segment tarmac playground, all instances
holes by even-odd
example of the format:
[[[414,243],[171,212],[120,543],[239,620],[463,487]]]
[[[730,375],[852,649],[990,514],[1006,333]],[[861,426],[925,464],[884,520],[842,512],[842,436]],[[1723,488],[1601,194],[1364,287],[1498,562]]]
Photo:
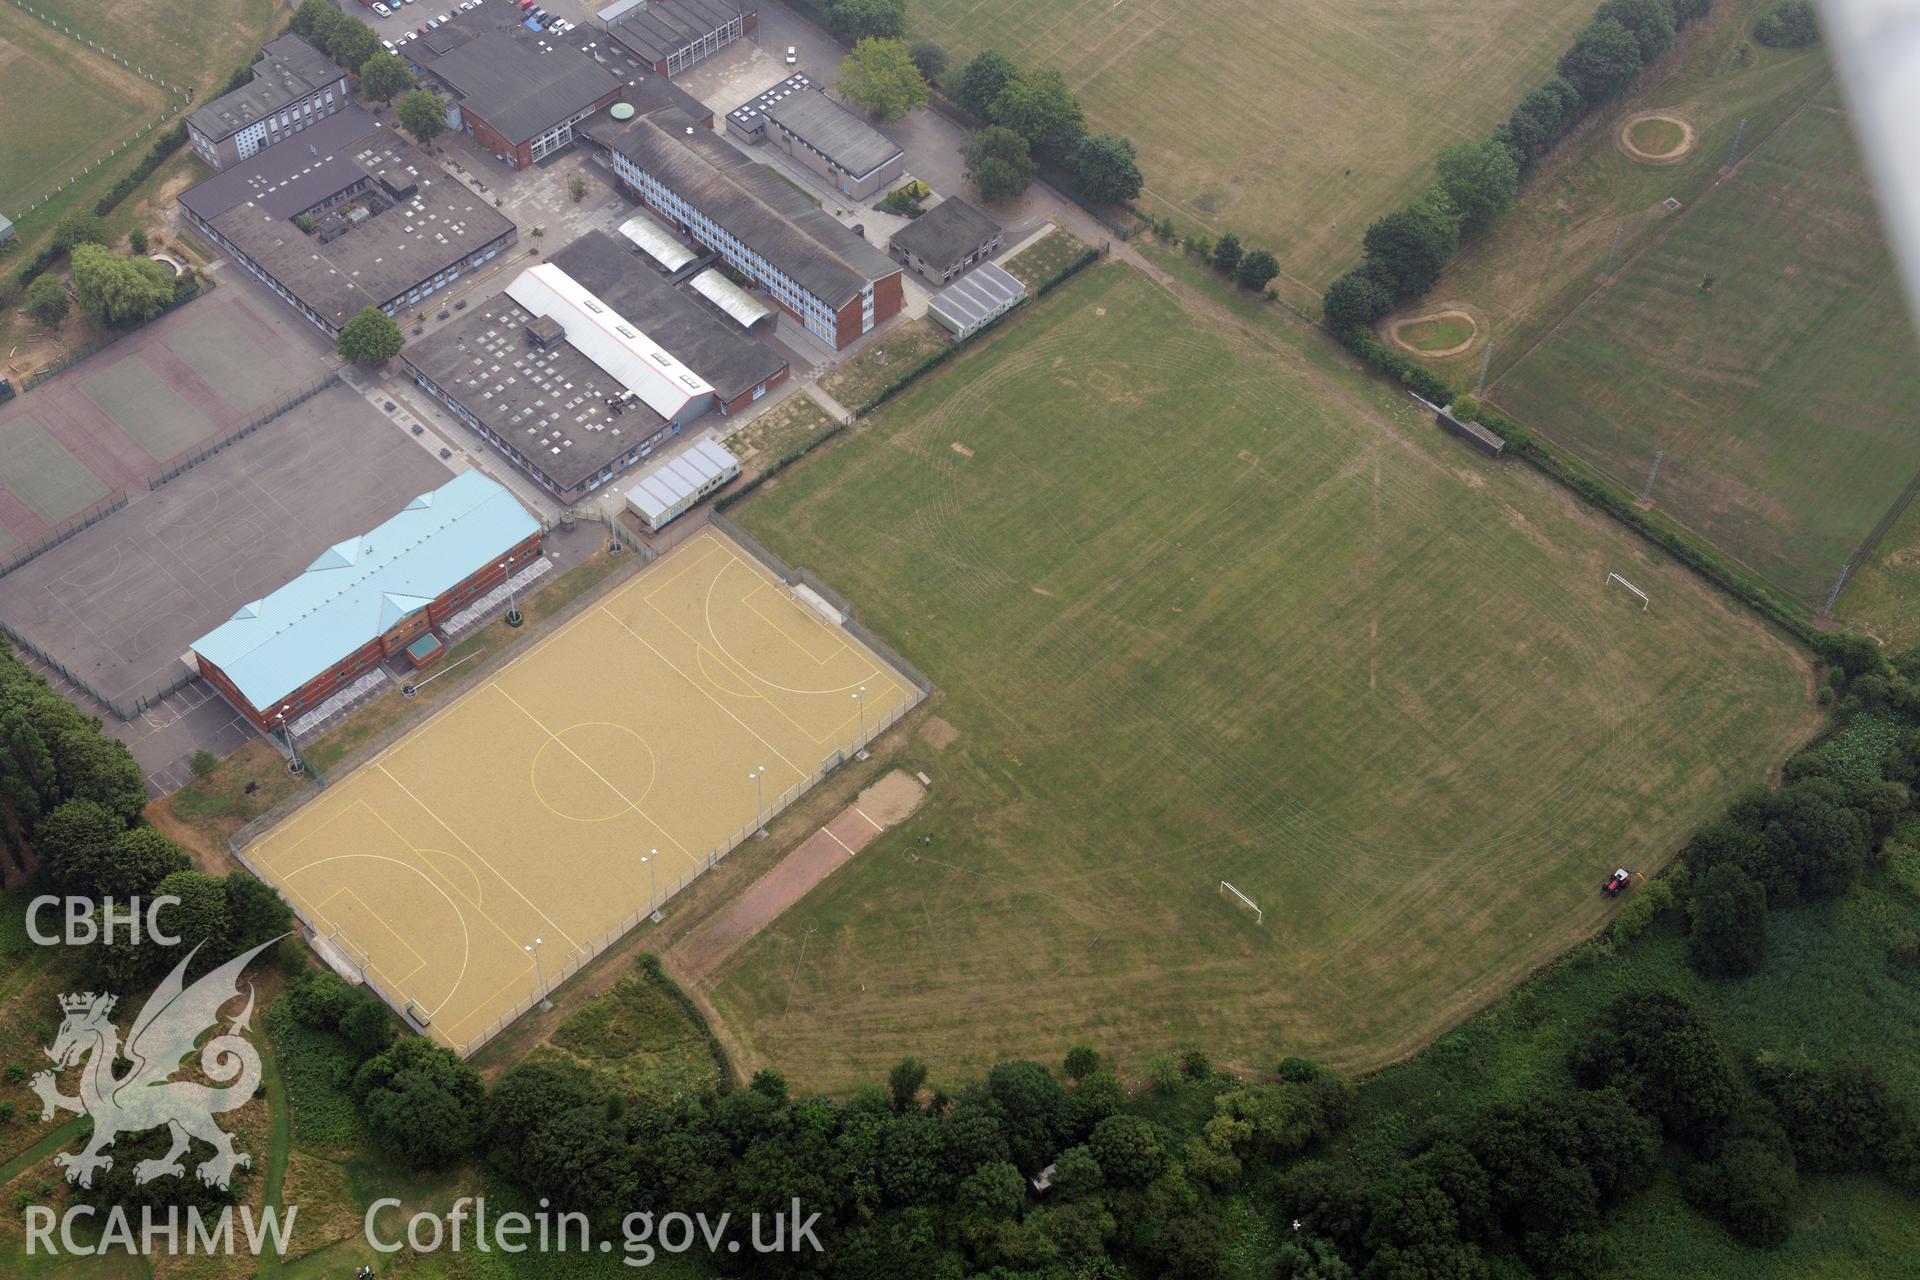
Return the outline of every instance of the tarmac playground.
[[[244,848],[244,860],[289,898],[333,963],[361,972],[377,991],[437,1039],[466,1055],[613,941],[823,776],[823,771],[918,701],[920,690],[724,535],[707,527]]]

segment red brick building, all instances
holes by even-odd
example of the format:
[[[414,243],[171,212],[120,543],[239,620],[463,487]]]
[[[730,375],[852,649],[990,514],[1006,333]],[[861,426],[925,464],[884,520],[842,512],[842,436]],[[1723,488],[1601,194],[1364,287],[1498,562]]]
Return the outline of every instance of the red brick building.
[[[511,493],[477,471],[468,471],[418,498],[372,531],[327,548],[302,575],[261,599],[242,606],[229,620],[191,645],[200,674],[258,728],[267,732],[307,714],[538,558],[542,528]]]

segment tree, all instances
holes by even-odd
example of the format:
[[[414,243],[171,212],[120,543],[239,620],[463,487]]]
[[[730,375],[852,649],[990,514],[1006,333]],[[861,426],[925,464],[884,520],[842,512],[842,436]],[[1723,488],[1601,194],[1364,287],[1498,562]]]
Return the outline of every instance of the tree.
[[[1214,268],[1226,274],[1231,274],[1236,271],[1243,252],[1238,235],[1232,232],[1224,232],[1215,244],[1211,261]]]
[[[1086,1145],[1080,1145],[1064,1150],[1056,1160],[1050,1190],[1054,1194],[1070,1198],[1082,1197],[1099,1190],[1104,1183],[1104,1173],[1097,1159]]]
[[[70,299],[57,277],[50,273],[44,273],[35,277],[26,290],[25,303],[28,311],[39,323],[51,327],[57,326],[63,322],[70,310]]]
[[[1564,77],[1557,76],[1544,85],[1528,93],[1509,118],[1507,140],[1517,150],[1522,161],[1529,164],[1555,142],[1579,115],[1583,106],[1579,91]]]
[[[582,201],[588,193],[589,188],[584,178],[576,175],[569,179],[568,186],[569,196],[575,204]]]
[[[319,1030],[337,1031],[340,1021],[351,1004],[352,989],[337,975],[330,971],[311,972],[290,986],[287,996],[288,1009],[296,1021],[305,1026]]]
[[[1575,1081],[1585,1088],[1618,1088],[1637,1109],[1657,1119],[1666,1135],[1702,1151],[1718,1140],[1739,1104],[1739,1082],[1709,1026],[1694,1006],[1670,992],[1653,990],[1629,992],[1617,997],[1602,1015],[1602,1025],[1577,1044],[1568,1061]]]
[[[191,860],[177,845],[155,828],[143,826],[123,831],[112,844],[103,863],[94,876],[88,895],[97,898],[111,897],[122,902],[134,897],[149,898],[156,893],[159,885],[174,873],[192,869]]]
[[[998,1064],[990,1070],[987,1080],[988,1092],[1001,1109],[1005,1131],[1012,1159],[1023,1171],[1033,1172],[1050,1162],[1068,1117],[1068,1099],[1061,1085],[1041,1064],[1029,1061],[1011,1061]]]
[[[571,1061],[523,1061],[501,1076],[485,1100],[483,1127],[485,1152],[496,1167],[509,1173],[522,1163],[530,1139],[544,1118],[566,1113],[589,1102],[586,1071]]]
[[[345,70],[356,74],[366,61],[376,52],[384,52],[374,31],[364,23],[343,15],[343,20],[329,33],[327,49],[334,62]]]
[[[1691,904],[1692,922],[1689,952],[1695,969],[1710,977],[1740,977],[1754,972],[1764,960],[1767,947],[1767,891],[1734,865],[1722,865],[1708,872],[1700,881]]]
[[[198,781],[205,781],[218,766],[219,758],[209,750],[202,748],[191,753],[189,765],[192,776]]]
[[[153,318],[173,300],[173,279],[165,266],[150,258],[130,258],[113,254],[102,245],[88,243],[75,247],[72,257],[72,282],[82,310],[100,321],[118,327],[131,327]]]
[[[910,48],[910,56],[924,78],[930,85],[939,83],[949,66],[949,56],[945,48],[936,42],[923,40],[914,42]]]
[[[825,13],[827,28],[841,40],[870,38],[896,39],[904,35],[906,0],[831,0]]]
[[[1616,18],[1594,20],[1577,34],[1571,47],[1561,57],[1557,66],[1559,74],[1573,84],[1587,104],[1597,104],[1620,92],[1636,77],[1642,66],[1639,42]]]
[[[382,48],[370,55],[361,65],[360,74],[362,89],[370,99],[384,103],[391,102],[395,97],[414,89],[416,81],[403,60]]]
[[[1737,1238],[1754,1247],[1774,1248],[1784,1243],[1790,1233],[1792,1213],[1800,1189],[1793,1152],[1785,1134],[1771,1117],[1750,1111],[1745,1113],[1712,1160],[1690,1166],[1682,1180],[1687,1200],[1702,1212],[1722,1223]]]
[[[1512,149],[1503,142],[1490,139],[1482,142],[1456,142],[1442,148],[1435,163],[1439,183],[1453,208],[1459,213],[1461,230],[1469,235],[1481,231],[1512,206],[1518,182],[1519,165]]]
[[[105,807],[90,799],[70,799],[53,808],[34,828],[33,844],[55,889],[62,893],[91,897],[102,882],[116,842],[124,830],[124,822]]]
[[[414,89],[401,98],[397,109],[398,119],[403,128],[424,146],[446,131],[446,102],[432,90]]]
[[[885,123],[893,124],[912,110],[925,106],[930,98],[927,83],[911,58],[907,45],[899,39],[862,38],[842,63],[835,88],[845,97]]]
[[[1076,186],[1088,198],[1100,203],[1117,203],[1134,199],[1142,189],[1143,179],[1136,161],[1134,147],[1129,139],[1112,133],[1083,137],[1073,155],[1073,168]]]
[[[1069,1048],[1064,1061],[1064,1071],[1068,1078],[1076,1082],[1083,1080],[1099,1068],[1101,1059],[1100,1053],[1089,1045],[1077,1045]]]
[[[310,42],[330,29],[330,24],[340,17],[340,11],[323,0],[303,0],[295,12],[290,24],[293,31]]]
[[[953,86],[953,96],[956,102],[980,121],[989,122],[992,104],[1017,73],[1017,67],[1009,58],[992,49],[985,49],[961,68]]]
[[[478,1142],[485,1089],[477,1072],[448,1050],[420,1037],[406,1037],[362,1065],[354,1076],[353,1091],[377,1146],[409,1167],[424,1169],[443,1168],[463,1158]]]
[[[195,960],[198,966],[230,955],[232,924],[223,877],[210,876],[189,869],[174,872],[160,881],[155,890],[156,895],[176,897],[180,901],[160,909],[158,917],[162,931],[180,938],[180,946],[185,949],[201,948],[202,954]]]
[[[1594,14],[1596,20],[1613,19],[1635,36],[1639,49],[1642,65],[1650,65],[1664,55],[1672,46],[1676,37],[1676,19],[1672,0],[1605,0]]]
[[[71,213],[56,226],[51,243],[57,251],[70,253],[81,244],[108,245],[109,239],[101,218],[90,212]]]
[[[1363,239],[1369,269],[1374,269],[1376,279],[1390,280],[1397,296],[1417,296],[1429,290],[1458,246],[1458,220],[1442,199],[1431,198],[1383,216],[1368,227]]]
[[[149,248],[148,237],[144,229],[136,227],[129,233],[129,244],[131,252],[136,255],[147,255]]]
[[[903,1059],[892,1068],[889,1074],[889,1095],[892,1111],[901,1114],[916,1108],[919,1092],[929,1074],[925,1063],[910,1056]]]
[[[1236,280],[1242,287],[1256,291],[1262,290],[1279,272],[1279,266],[1273,254],[1265,250],[1253,250],[1242,255],[1235,272]]]
[[[293,923],[290,907],[270,885],[243,871],[236,871],[224,877],[230,928],[230,949],[235,954],[290,932]]]
[[[1019,71],[994,99],[989,110],[992,123],[1009,128],[1024,137],[1035,155],[1054,162],[1066,159],[1085,134],[1084,112],[1061,72],[1053,67]]]
[[[1817,42],[1820,34],[1811,0],[1783,0],[1757,22],[1753,29],[1754,40],[1765,46],[1777,48],[1804,47]]]
[[[1323,315],[1330,329],[1337,335],[1357,326],[1368,326],[1391,310],[1393,301],[1390,293],[1378,283],[1362,268],[1354,268],[1333,281],[1323,296]]]
[[[962,1213],[978,1222],[1009,1220],[1017,1216],[1026,1198],[1026,1183],[1019,1170],[1009,1162],[1002,1161],[985,1164],[960,1182],[956,1194],[956,1201]]]
[[[1141,1118],[1129,1115],[1112,1115],[1096,1125],[1086,1145],[1108,1181],[1120,1184],[1141,1186],[1151,1182],[1167,1169],[1171,1158],[1161,1144],[1152,1124]]]
[[[397,323],[378,308],[368,306],[342,326],[336,346],[337,353],[346,359],[364,366],[375,365],[398,354],[403,344],[403,335]]]
[[[125,744],[102,733],[98,722],[59,699],[51,699],[50,710],[62,718],[50,728],[41,728],[57,766],[61,796],[95,800],[127,825],[139,819],[147,800],[143,773]],[[164,274],[164,268],[150,261],[147,265]]]
[[[1031,184],[1037,169],[1026,140],[1012,130],[995,125],[968,135],[961,148],[964,170],[984,200],[995,201],[1019,195]]]

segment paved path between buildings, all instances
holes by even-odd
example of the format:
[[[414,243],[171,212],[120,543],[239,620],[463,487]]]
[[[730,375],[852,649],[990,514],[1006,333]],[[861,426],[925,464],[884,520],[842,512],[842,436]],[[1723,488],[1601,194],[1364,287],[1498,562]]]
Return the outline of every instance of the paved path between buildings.
[[[669,969],[682,983],[703,986],[746,941],[772,922],[885,830],[909,816],[924,797],[925,788],[909,774],[895,769],[861,792],[849,806],[769,869],[732,902],[675,943],[664,958]]]
[[[815,382],[809,381],[805,386],[806,393],[811,398],[838,423],[849,423],[853,417],[852,412],[822,388]]]

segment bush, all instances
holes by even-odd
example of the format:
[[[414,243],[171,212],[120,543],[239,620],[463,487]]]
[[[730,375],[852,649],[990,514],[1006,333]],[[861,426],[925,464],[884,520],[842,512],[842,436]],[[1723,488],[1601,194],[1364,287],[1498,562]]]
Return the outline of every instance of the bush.
[[[1812,45],[1821,38],[1812,0],[1783,0],[1759,20],[1753,28],[1754,40],[1765,46],[1775,48],[1796,48]]]
[[[36,321],[50,327],[59,326],[70,312],[70,299],[58,279],[53,274],[42,274],[34,279],[26,291],[26,308]]]
[[[1675,904],[1676,896],[1670,878],[1661,878],[1647,883],[1630,898],[1615,917],[1611,927],[1611,933],[1616,942],[1624,943],[1638,936],[1646,930],[1658,915]]]
[[[206,779],[218,765],[218,757],[210,751],[203,748],[193,752],[190,758],[190,771],[193,777],[200,780]]]
[[[1690,957],[1696,970],[1709,977],[1740,977],[1753,973],[1764,960],[1767,948],[1767,891],[1736,866],[1725,863],[1710,870],[1702,878],[1691,905]]]

